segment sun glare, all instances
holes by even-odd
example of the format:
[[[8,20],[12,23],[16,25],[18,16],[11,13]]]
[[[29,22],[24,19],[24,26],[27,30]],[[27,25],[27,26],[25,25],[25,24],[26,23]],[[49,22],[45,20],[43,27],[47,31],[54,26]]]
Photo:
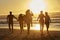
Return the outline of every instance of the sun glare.
[[[40,26],[38,25],[36,25],[35,28],[35,30],[40,30]]]
[[[29,5],[29,10],[30,8],[33,12],[35,14],[39,13],[39,11],[47,9],[46,8],[46,2],[45,4],[44,0],[31,0],[30,4]]]
[[[40,25],[39,24],[35,24],[34,27],[30,28],[33,30],[40,30]]]

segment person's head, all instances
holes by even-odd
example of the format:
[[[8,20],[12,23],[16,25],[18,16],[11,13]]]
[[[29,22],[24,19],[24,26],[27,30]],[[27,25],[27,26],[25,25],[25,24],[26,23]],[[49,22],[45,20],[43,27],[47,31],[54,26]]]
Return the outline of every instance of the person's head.
[[[43,11],[40,11],[41,14],[43,14]]]
[[[22,16],[22,14],[19,15]]]
[[[12,15],[12,11],[8,12],[11,14],[9,15]]]
[[[20,13],[19,16],[24,16],[24,14]]]
[[[29,12],[30,10],[31,9],[26,10]]]
[[[45,15],[48,15],[48,12],[45,12]]]
[[[28,13],[30,12],[30,9],[29,9],[25,12]]]

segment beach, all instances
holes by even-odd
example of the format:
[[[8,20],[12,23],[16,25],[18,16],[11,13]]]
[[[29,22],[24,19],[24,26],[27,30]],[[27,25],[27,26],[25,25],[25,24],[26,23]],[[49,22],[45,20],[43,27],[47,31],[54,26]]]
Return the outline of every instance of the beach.
[[[0,40],[60,40],[60,31],[49,31],[49,33],[47,33],[47,31],[44,31],[42,36],[41,33],[39,30],[30,30],[30,34],[27,34],[27,30],[24,30],[21,34],[20,30],[16,29],[13,30],[13,34],[10,30],[9,32],[9,29],[0,29]]]
[[[57,22],[59,20],[55,21],[53,20],[53,22],[52,23],[51,22],[49,27],[49,32],[47,33],[47,31],[46,31],[46,25],[44,25],[44,31],[43,31],[43,34],[42,35],[40,30],[40,25],[38,21],[35,20],[35,21],[33,21],[33,26],[30,27],[30,34],[27,33],[27,26],[26,25],[24,25],[24,31],[21,34],[19,25],[17,21],[14,21],[14,25],[13,26],[14,27],[13,33],[11,31],[9,31],[9,29],[8,29],[9,27],[8,27],[8,24],[6,19],[3,19],[4,18],[0,19],[0,40],[60,40],[60,23]],[[5,20],[5,21],[4,20]],[[55,23],[56,22],[56,23]]]
[[[41,34],[40,27],[39,23],[33,23],[33,26],[30,27],[30,34],[27,33],[27,27],[28,26],[24,25],[24,30],[21,34],[20,29],[20,28],[18,23],[14,23],[13,27],[14,26],[13,34],[8,28],[9,28],[7,23],[3,23],[5,24],[1,23],[0,26],[0,40],[60,40],[60,23],[50,23],[49,30],[48,34],[46,30],[46,25],[44,25],[44,28],[43,35]]]

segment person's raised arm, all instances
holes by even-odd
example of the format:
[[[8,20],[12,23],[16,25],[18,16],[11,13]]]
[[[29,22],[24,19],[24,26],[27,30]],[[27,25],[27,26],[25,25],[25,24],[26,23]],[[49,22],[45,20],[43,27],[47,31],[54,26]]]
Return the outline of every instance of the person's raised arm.
[[[17,21],[17,19],[13,14],[13,16]]]

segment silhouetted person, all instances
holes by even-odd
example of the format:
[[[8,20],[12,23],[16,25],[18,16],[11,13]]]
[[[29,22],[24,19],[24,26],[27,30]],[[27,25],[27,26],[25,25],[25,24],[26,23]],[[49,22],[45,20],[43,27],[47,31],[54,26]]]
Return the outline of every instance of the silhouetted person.
[[[30,24],[32,24],[32,17],[30,13],[30,12],[29,8],[26,12],[26,21],[28,32],[29,33],[30,28]]]
[[[41,11],[38,17],[40,25],[40,29],[42,33],[43,32],[44,24],[44,16],[43,11]]]
[[[48,32],[50,22],[51,22],[50,18],[47,11],[46,13],[45,11],[45,22],[47,29]]]
[[[9,28],[10,32],[12,27],[12,33],[13,31],[13,18],[18,19],[13,15],[12,14],[11,10],[10,13],[7,17],[7,19]]]
[[[24,19],[23,18],[23,14],[21,14],[18,16],[19,26],[20,24],[21,33],[23,30],[23,23]]]

